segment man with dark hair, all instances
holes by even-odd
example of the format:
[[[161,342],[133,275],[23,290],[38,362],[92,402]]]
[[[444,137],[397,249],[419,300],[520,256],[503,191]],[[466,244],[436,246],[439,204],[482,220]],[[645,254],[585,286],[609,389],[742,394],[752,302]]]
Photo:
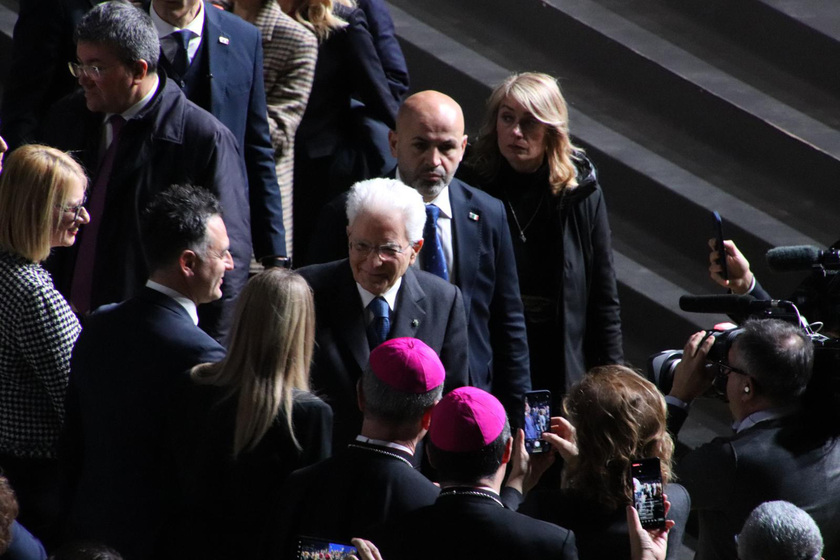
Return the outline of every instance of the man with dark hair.
[[[271,523],[276,527],[277,536],[270,555],[276,558],[290,557],[300,535],[349,541],[370,527],[434,502],[440,489],[412,467],[414,455],[429,426],[432,408],[441,397],[445,376],[444,367],[436,353],[421,340],[406,337],[388,340],[370,352],[370,362],[358,384],[358,403],[363,415],[361,432],[352,443],[332,458],[293,473],[285,484],[278,501],[281,505],[279,518]]]
[[[577,559],[577,553],[573,534],[566,529],[528,517],[505,508],[500,496],[501,485],[514,445],[507,416],[500,402],[490,394],[474,387],[461,387],[447,394],[432,411],[428,442],[429,462],[440,474],[441,492],[434,504],[417,510],[373,530],[370,538],[380,549],[382,557],[406,560],[434,558],[440,560],[469,558],[494,559],[545,559],[550,558]]]
[[[92,179],[87,208],[91,215],[91,227],[86,227],[72,249],[55,251],[49,263],[59,290],[83,313],[106,303],[121,301],[139,292],[148,274],[140,246],[139,216],[157,192],[171,184],[199,184],[219,197],[230,233],[230,251],[238,267],[226,278],[223,305],[202,308],[202,328],[221,338],[231,302],[246,281],[251,252],[248,192],[243,166],[233,134],[211,115],[188,101],[178,87],[156,71],[160,48],[157,34],[148,14],[125,2],[113,1],[97,5],[84,16],[76,30],[78,63],[71,63],[71,72],[78,78],[81,90],[61,100],[50,113],[42,140],[61,149],[75,152]]]
[[[782,321],[765,319],[746,321],[729,350],[725,363],[707,363],[707,355],[715,340],[704,332],[694,334],[686,344],[683,359],[675,371],[673,387],[668,397],[671,430],[677,431],[686,417],[688,404],[707,390],[716,375],[725,388],[735,432],[733,436],[717,438],[689,453],[678,462],[676,470],[680,483],[689,491],[693,508],[699,512],[699,536],[696,559],[735,559],[737,555],[735,537],[752,510],[763,501],[787,500],[806,510],[813,516],[826,538],[826,557],[840,555],[840,487],[836,483],[840,473],[840,445],[835,437],[827,437],[802,418],[800,400],[810,380],[813,363],[813,344],[802,329]]]
[[[177,185],[155,197],[142,219],[143,240],[151,274],[145,288],[136,296],[120,304],[104,306],[90,316],[75,347],[71,363],[71,379],[67,399],[67,417],[60,451],[69,484],[66,495],[67,529],[71,538],[95,539],[116,548],[129,559],[150,558],[164,510],[159,449],[167,391],[175,376],[200,363],[222,360],[225,350],[198,327],[197,305],[219,299],[223,276],[234,267],[218,201],[204,188]]]

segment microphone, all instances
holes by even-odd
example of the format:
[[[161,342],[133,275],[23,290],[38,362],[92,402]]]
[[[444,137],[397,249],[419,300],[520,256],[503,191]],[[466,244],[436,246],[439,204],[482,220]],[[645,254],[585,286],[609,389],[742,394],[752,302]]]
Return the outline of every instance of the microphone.
[[[769,250],[766,254],[767,263],[772,270],[779,272],[805,270],[809,270],[816,265],[830,269],[840,269],[840,252],[832,249],[826,250],[821,250],[814,246],[800,245],[801,246],[777,247]]]
[[[783,300],[758,300],[750,295],[742,295],[729,294],[725,295],[709,295],[699,296],[685,295],[680,297],[679,304],[680,309],[684,311],[703,313],[719,313],[735,315],[748,315],[758,313],[771,308],[785,308],[789,309],[794,306],[791,302]]]

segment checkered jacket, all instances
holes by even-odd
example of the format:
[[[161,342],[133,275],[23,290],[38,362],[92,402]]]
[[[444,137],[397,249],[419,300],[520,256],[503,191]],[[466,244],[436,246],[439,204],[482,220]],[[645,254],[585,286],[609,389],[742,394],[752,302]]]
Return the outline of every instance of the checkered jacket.
[[[0,250],[0,453],[20,457],[50,458],[55,456],[56,442],[64,419],[64,402],[68,381],[71,350],[82,328],[65,300],[54,287],[50,274],[39,265]]]

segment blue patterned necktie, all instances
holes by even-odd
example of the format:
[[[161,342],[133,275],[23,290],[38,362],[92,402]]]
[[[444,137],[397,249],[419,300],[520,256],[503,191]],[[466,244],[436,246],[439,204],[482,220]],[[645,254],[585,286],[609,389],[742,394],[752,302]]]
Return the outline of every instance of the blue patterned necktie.
[[[390,329],[390,310],[387,301],[382,297],[376,297],[369,303],[368,308],[373,315],[373,319],[367,327],[367,336],[371,350],[381,344],[387,339]]]
[[[426,220],[423,233],[424,242],[422,254],[424,255],[423,260],[423,269],[445,280],[449,279],[446,260],[443,250],[442,244],[437,229],[437,220],[440,214],[440,208],[434,205],[430,204],[426,206]]]
[[[184,77],[190,64],[188,53],[189,42],[193,35],[193,32],[189,30],[180,30],[171,34],[178,46],[172,65],[173,70],[177,73],[179,77]]]

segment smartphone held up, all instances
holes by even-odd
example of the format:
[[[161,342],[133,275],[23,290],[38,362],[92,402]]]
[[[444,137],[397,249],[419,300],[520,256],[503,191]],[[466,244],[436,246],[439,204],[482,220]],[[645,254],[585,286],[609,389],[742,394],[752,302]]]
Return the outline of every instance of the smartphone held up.
[[[530,454],[549,452],[551,448],[549,443],[540,438],[542,433],[550,430],[551,408],[551,392],[546,390],[526,392],[524,399],[524,425],[526,451]]]
[[[660,462],[657,457],[635,460],[631,464],[630,474],[633,493],[634,506],[638,513],[642,527],[646,529],[665,528],[665,511],[664,492],[661,474]]]

